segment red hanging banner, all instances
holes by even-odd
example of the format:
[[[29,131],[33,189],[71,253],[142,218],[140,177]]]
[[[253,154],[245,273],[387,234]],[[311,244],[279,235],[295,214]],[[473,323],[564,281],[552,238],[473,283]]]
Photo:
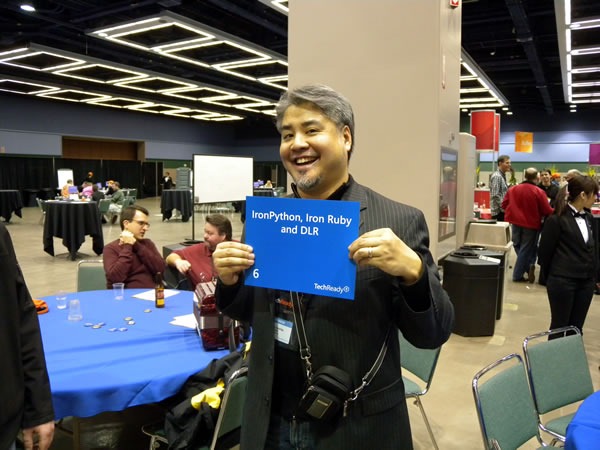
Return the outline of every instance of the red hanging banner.
[[[499,147],[499,133],[500,121],[499,114],[496,114],[494,110],[471,111],[471,134],[475,136],[476,140],[476,150],[481,151],[498,151]]]

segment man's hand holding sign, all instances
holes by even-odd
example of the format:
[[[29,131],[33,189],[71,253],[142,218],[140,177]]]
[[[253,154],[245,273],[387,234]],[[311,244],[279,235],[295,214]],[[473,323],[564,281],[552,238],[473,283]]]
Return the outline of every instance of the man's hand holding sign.
[[[417,281],[420,277],[424,268],[423,264],[419,256],[388,228],[383,228],[364,233],[349,246],[349,256],[359,265],[369,265],[378,268],[391,275],[402,277],[405,283],[409,285]]]

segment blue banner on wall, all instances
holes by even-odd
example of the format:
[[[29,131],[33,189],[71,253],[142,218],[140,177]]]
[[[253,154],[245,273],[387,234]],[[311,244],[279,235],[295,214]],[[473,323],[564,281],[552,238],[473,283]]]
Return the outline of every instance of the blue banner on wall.
[[[254,265],[246,271],[246,285],[294,291],[353,300],[355,291],[356,265],[349,257],[348,246],[358,237],[360,204],[356,202],[260,197],[247,197],[246,214],[245,242],[252,246],[256,257]]]

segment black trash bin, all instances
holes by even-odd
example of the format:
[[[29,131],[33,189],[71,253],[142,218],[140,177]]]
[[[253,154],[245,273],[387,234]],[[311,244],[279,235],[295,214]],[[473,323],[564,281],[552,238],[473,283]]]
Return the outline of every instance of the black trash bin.
[[[483,246],[474,246],[466,245],[460,248],[463,249],[470,250],[476,255],[500,260],[499,273],[499,279],[497,297],[496,321],[497,320],[501,319],[502,314],[504,289],[507,260],[507,252],[490,250]]]
[[[463,252],[456,252],[445,258],[443,265],[443,287],[447,291],[455,309],[455,324],[453,332],[466,337],[483,336],[489,336],[494,335],[500,270],[500,263],[480,258],[476,255],[462,255]]]

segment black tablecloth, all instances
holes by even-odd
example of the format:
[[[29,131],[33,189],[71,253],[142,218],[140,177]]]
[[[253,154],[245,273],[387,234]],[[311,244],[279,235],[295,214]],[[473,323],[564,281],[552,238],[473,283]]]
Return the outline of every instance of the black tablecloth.
[[[31,189],[27,188],[29,189],[23,189],[22,192],[23,202],[24,206],[29,207],[33,207],[37,206],[37,197],[38,189]]]
[[[43,236],[44,251],[54,257],[54,248],[53,237],[62,238],[62,243],[68,250],[72,260],[75,260],[77,252],[81,245],[85,240],[85,235],[90,235],[93,239],[93,250],[98,255],[102,254],[104,244],[101,221],[101,217],[96,202],[64,201],[46,201],[47,208]]]
[[[179,210],[181,214],[181,218],[182,222],[187,222],[191,216],[193,211],[193,205],[191,193],[188,189],[183,189],[179,190],[175,189],[176,190],[163,190],[161,197],[161,211],[163,216],[163,220],[167,220],[171,218],[173,209]]]
[[[4,218],[6,222],[9,222],[13,212],[19,217],[22,217],[21,209],[23,208],[22,198],[20,192],[17,190],[0,190],[0,216]]]

